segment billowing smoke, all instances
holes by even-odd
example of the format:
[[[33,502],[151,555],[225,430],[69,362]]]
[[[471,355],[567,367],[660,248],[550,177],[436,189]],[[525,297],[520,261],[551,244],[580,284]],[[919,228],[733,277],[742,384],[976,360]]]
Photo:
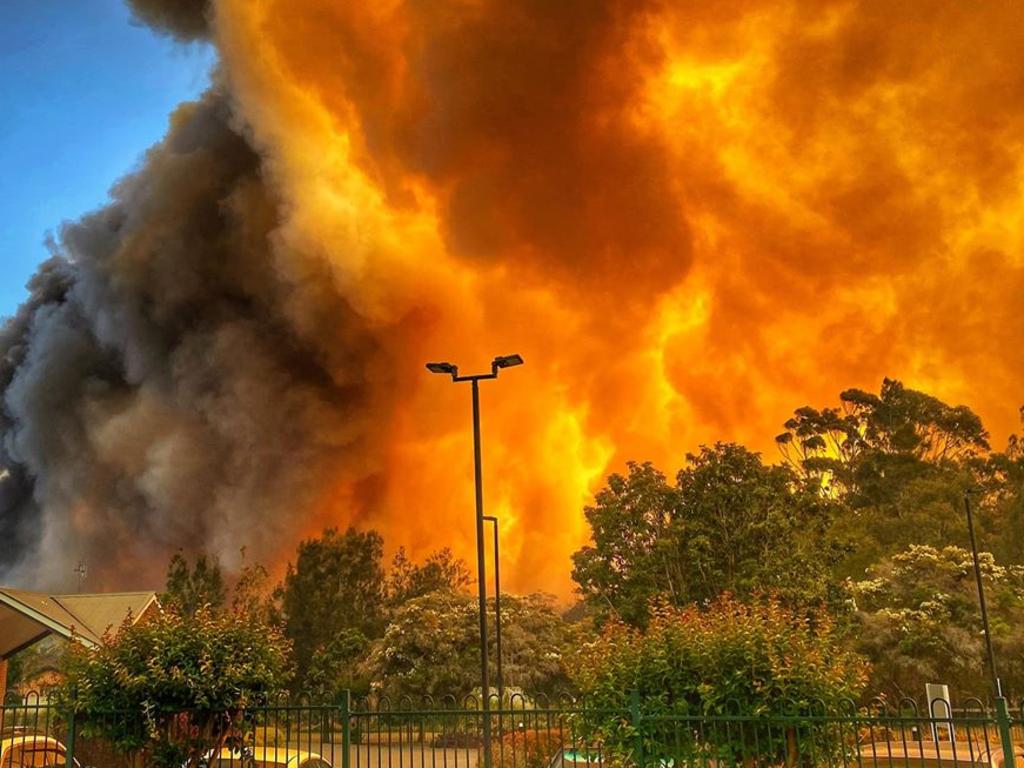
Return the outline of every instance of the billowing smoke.
[[[468,393],[422,371],[424,361],[448,357],[466,368],[486,365],[494,354],[521,352],[528,363],[484,387],[485,499],[502,520],[510,586],[566,589],[569,554],[585,536],[580,508],[604,474],[632,457],[674,466],[701,441],[732,438],[765,449],[793,407],[828,403],[845,386],[875,387],[885,374],[978,409],[998,438],[1013,427],[1024,371],[1024,221],[1020,213],[1024,174],[1024,26],[1013,3],[770,2],[676,3],[629,0],[469,0],[453,3],[342,3],[335,0],[132,0],[136,16],[180,40],[210,39],[222,56],[212,92],[174,115],[168,137],[115,190],[113,204],[62,230],[55,256],[33,280],[31,297],[3,331],[3,480],[0,486],[0,574],[26,581],[60,581],[77,557],[105,584],[156,579],[170,551],[180,546],[214,552],[230,563],[243,545],[257,558],[278,564],[297,539],[329,523],[374,525],[415,553],[445,543],[466,554],[472,546]]]
[[[377,354],[374,342],[344,299],[325,286],[290,309],[299,286],[276,264],[269,233],[278,225],[277,202],[261,181],[258,156],[230,125],[229,111],[218,87],[198,102],[179,108],[165,142],[150,151],[141,170],[118,183],[112,204],[61,230],[61,254],[45,264],[31,283],[32,296],[3,331],[4,463],[10,474],[3,480],[3,565],[32,580],[56,580],[77,554],[102,574],[151,574],[173,547],[204,548],[237,557],[240,546],[251,545],[264,554],[275,549],[314,502],[329,461],[333,471],[364,450],[367,369]],[[344,334],[330,340],[300,330],[300,319],[315,326],[318,314],[329,315]]]
[[[208,26],[210,10],[206,0],[128,0],[136,18],[157,30],[169,34],[179,41],[190,41],[206,37],[209,30]]]

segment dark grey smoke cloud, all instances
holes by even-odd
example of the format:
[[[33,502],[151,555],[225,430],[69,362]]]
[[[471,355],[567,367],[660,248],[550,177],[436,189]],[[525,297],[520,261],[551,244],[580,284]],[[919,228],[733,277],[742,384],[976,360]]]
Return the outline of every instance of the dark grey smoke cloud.
[[[169,550],[208,550],[229,558],[244,545],[257,557],[271,557],[293,541],[297,514],[360,447],[366,368],[376,353],[373,340],[327,279],[309,280],[310,273],[324,266],[293,253],[284,265],[269,236],[277,223],[277,201],[260,174],[260,158],[233,127],[226,100],[216,88],[199,102],[180,107],[164,142],[150,150],[140,170],[116,184],[111,204],[62,229],[56,254],[30,282],[31,297],[0,332],[0,464],[0,582],[65,587],[79,558],[90,567],[90,587],[122,585],[129,574],[134,586],[159,584]],[[323,334],[324,316],[345,336]]]
[[[134,16],[140,21],[183,42],[204,38],[208,33],[208,0],[127,0]]]

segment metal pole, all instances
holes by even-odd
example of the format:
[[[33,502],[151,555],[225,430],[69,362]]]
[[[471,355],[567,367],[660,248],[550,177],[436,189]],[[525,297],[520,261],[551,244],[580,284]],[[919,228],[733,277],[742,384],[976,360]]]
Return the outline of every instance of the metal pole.
[[[519,354],[496,356],[491,364],[491,373],[468,376],[459,376],[457,366],[449,362],[430,362],[425,365],[430,373],[449,375],[453,382],[471,381],[472,391],[476,501],[476,534],[477,548],[481,667],[481,701],[484,768],[492,768],[491,724],[490,719],[490,685],[489,678],[486,603],[486,573],[484,547],[484,528],[479,394],[478,381],[497,378],[500,369],[522,365],[524,361]]]
[[[346,689],[343,692],[340,704],[340,714],[342,721],[342,768],[351,768],[351,692]]]
[[[493,524],[494,575],[495,589],[496,652],[496,668],[499,709],[504,706],[504,684],[502,664],[502,633],[501,610],[500,569],[499,535],[497,517],[485,515],[485,519]]]
[[[640,768],[644,768],[645,764],[644,753],[644,745],[642,721],[640,692],[636,689],[630,690],[630,722],[634,731],[634,746],[633,763]]]
[[[76,768],[76,761],[74,755],[76,747],[76,705],[77,691],[73,688],[71,692],[72,700],[67,712],[66,723],[65,752],[65,768]]]
[[[491,768],[491,735],[489,691],[488,648],[486,612],[486,572],[484,552],[484,529],[483,508],[479,394],[478,379],[471,380],[472,392],[475,474],[476,498],[476,533],[477,545],[481,672],[482,689],[481,694],[484,759],[484,768]]]
[[[966,512],[975,573],[987,653],[988,663],[991,672],[994,694],[997,699],[1002,698],[1001,682],[997,674],[995,659],[980,566],[978,549],[976,542],[971,505],[969,499],[969,490],[963,494]]]

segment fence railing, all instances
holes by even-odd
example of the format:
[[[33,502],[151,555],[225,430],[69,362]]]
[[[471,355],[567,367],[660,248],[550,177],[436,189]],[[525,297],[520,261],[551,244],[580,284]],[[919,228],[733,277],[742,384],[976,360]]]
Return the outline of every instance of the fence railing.
[[[714,713],[693,713],[634,698],[622,709],[602,709],[577,700],[514,697],[484,713],[474,698],[359,702],[346,696],[338,704],[282,703],[232,713],[213,730],[220,735],[204,747],[197,759],[176,762],[143,745],[146,733],[111,744],[104,718],[128,720],[127,713],[112,712],[100,718],[67,715],[38,696],[0,708],[0,768],[373,768],[800,768],[1024,768],[1024,705],[988,708],[979,701],[942,716],[907,702],[899,706],[844,707],[829,711],[814,707],[757,715],[729,709]],[[172,737],[202,741],[201,713],[189,712],[171,719]]]

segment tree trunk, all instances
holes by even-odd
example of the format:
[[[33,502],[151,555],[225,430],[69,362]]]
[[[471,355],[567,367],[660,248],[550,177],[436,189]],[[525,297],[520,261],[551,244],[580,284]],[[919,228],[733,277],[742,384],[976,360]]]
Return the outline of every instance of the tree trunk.
[[[796,768],[798,761],[798,747],[796,729],[792,727],[786,728],[786,764],[787,768]]]

